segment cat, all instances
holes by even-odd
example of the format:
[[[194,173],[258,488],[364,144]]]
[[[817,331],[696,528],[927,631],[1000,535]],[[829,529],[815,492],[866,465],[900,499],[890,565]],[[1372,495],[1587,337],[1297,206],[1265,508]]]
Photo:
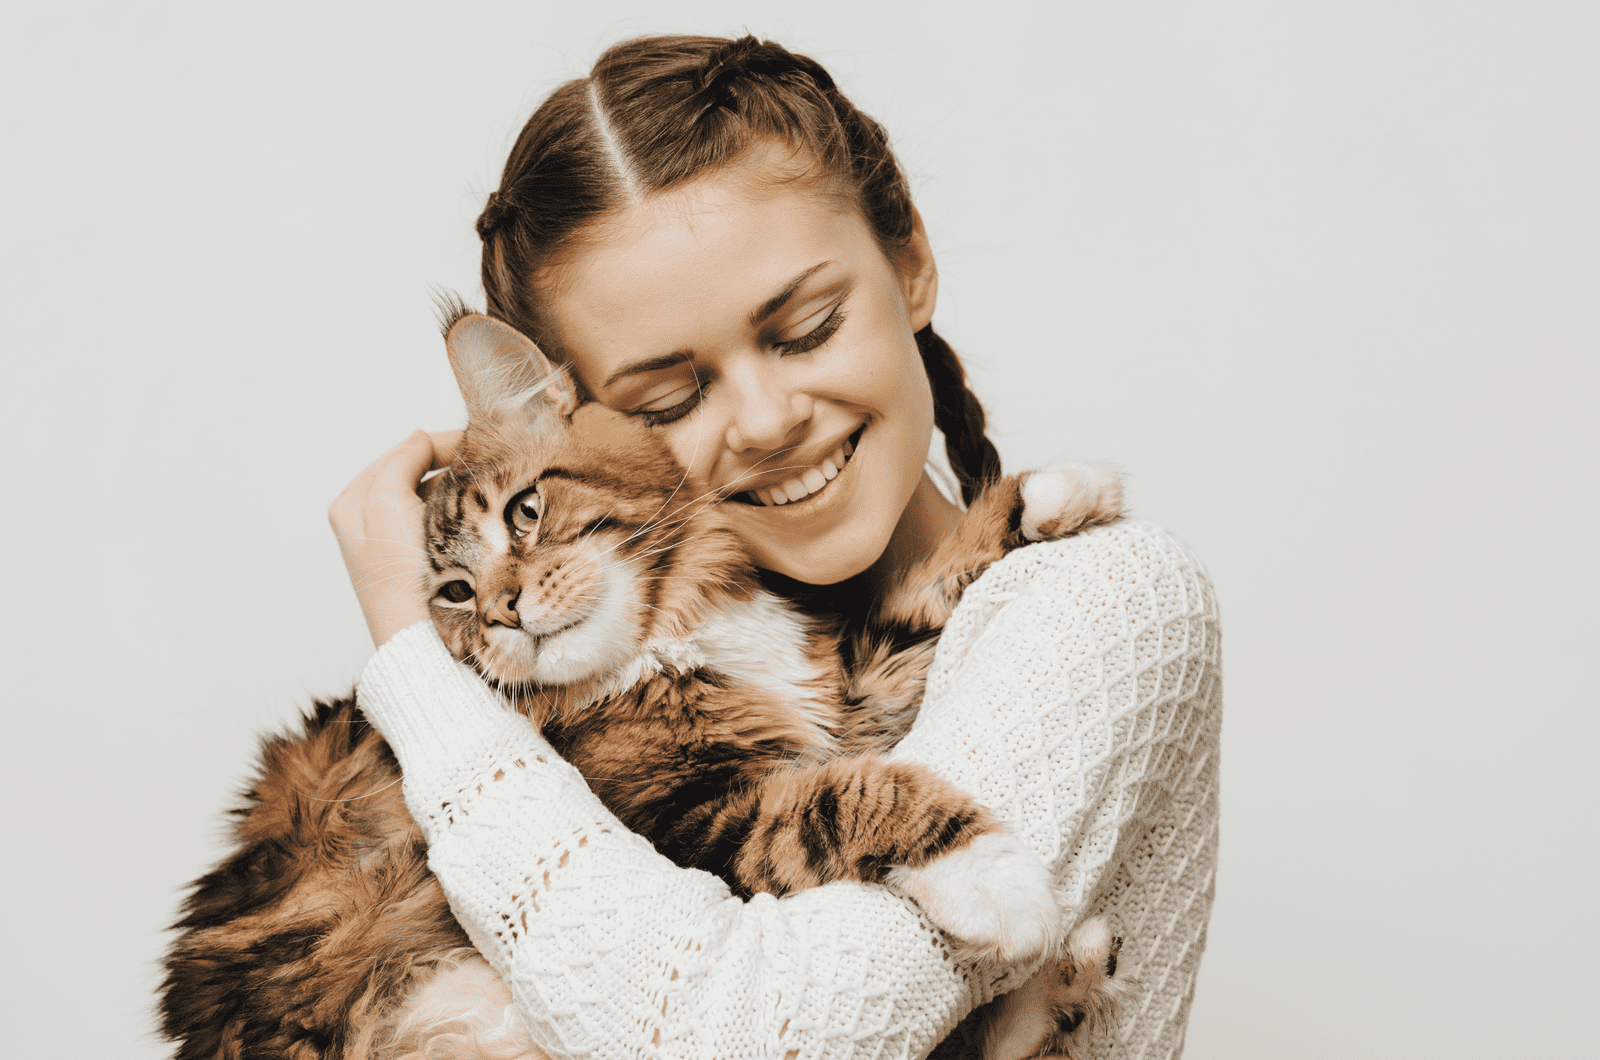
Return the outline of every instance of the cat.
[[[1011,959],[1056,952],[1044,971],[968,1025],[963,1047],[990,1060],[1067,1054],[1086,1025],[1111,1011],[1130,988],[1115,976],[1118,939],[1096,918],[1059,940],[1061,910],[1041,864],[983,807],[924,767],[882,758],[913,722],[937,635],[965,585],[1009,550],[1113,520],[1121,513],[1121,483],[1097,464],[1006,478],[987,488],[930,557],[893,579],[861,621],[812,618],[764,587],[727,522],[724,506],[740,500],[693,483],[653,433],[632,418],[580,399],[574,382],[516,330],[455,303],[445,324],[447,346],[470,416],[456,462],[426,484],[430,615],[444,643],[533,721],[619,818],[677,863],[719,874],[736,894],[785,894],[841,879],[881,883],[914,900],[969,956]],[[497,1041],[535,1057],[501,984],[454,921],[399,792],[398,764],[348,697],[318,704],[300,732],[264,741],[260,777],[236,817],[236,853],[193,886],[169,957],[161,1012],[180,1059],[227,1056],[368,1057],[487,1055]],[[853,453],[845,443],[837,473],[848,474]]]

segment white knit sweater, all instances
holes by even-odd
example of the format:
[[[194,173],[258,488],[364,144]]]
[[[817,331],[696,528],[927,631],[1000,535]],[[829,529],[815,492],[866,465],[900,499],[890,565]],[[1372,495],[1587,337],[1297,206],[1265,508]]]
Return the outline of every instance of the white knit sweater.
[[[623,827],[529,724],[448,653],[427,622],[391,638],[362,675],[359,703],[401,760],[407,804],[427,835],[432,865],[471,939],[507,982],[536,1039],[552,1057],[787,1058],[921,1058],[992,989],[992,981],[952,962],[940,936],[909,902],[877,886],[837,883],[779,900],[765,894],[740,902],[714,875],[676,867]],[[1054,871],[1081,916],[1104,912],[1125,941],[1118,973],[1143,981],[1141,1001],[1087,1055],[1122,1058],[1179,1056],[1212,899],[1218,835],[1218,755],[1221,715],[1219,635],[1214,595],[1199,563],[1180,542],[1150,525],[1124,521],[1062,541],[1028,546],[997,563],[968,589],[941,637],[920,718],[894,756],[930,764],[1008,821]]]

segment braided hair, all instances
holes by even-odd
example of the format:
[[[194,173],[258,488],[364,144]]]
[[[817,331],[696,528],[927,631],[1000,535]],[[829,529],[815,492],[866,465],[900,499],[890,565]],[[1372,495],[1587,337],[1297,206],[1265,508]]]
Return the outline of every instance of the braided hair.
[[[726,164],[762,140],[782,140],[817,161],[822,171],[842,178],[879,242],[892,255],[910,242],[915,224],[909,188],[880,125],[849,102],[820,63],[749,35],[735,39],[688,36],[646,37],[617,44],[600,56],[588,77],[562,84],[528,119],[509,155],[498,189],[490,196],[476,226],[483,243],[482,278],[490,312],[542,343],[548,339],[533,278],[602,214]],[[948,457],[968,503],[1001,473],[999,454],[984,432],[985,415],[952,348],[928,325],[914,336],[933,391],[936,424],[945,438]]]

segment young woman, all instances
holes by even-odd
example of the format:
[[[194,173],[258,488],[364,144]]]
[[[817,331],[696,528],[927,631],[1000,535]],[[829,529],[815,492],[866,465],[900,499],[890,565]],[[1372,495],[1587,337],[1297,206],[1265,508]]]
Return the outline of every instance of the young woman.
[[[925,554],[960,517],[923,470],[934,425],[968,500],[1000,467],[956,356],[931,328],[938,278],[928,241],[881,127],[855,109],[814,61],[752,39],[648,38],[611,48],[587,77],[560,87],[528,121],[479,222],[488,307],[573,370],[587,397],[651,424],[690,471],[720,491],[751,553],[762,567],[810,585],[860,584]],[[881,888],[836,884],[782,899],[733,900],[719,879],[673,866],[621,826],[530,726],[449,655],[431,627],[419,582],[420,478],[451,460],[454,435],[417,433],[380,458],[336,499],[330,514],[378,650],[360,685],[361,704],[401,759],[407,797],[456,914],[505,983],[535,1039],[553,1054],[611,1056],[925,1056],[968,1010],[1030,971],[963,968],[916,909]],[[1013,553],[971,587],[944,632],[919,722],[895,754],[932,765],[998,813],[1050,868],[1079,918],[1104,912],[1125,940],[1120,970],[1142,981],[1142,997],[1093,1056],[1177,1056],[1209,916],[1216,849],[1220,696],[1215,605],[1203,573],[1186,550],[1158,529],[1126,522]]]

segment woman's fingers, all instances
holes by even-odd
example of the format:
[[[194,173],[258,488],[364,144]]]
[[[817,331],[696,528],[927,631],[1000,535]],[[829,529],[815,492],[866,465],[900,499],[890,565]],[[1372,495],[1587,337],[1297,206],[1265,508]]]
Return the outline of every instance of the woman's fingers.
[[[416,474],[418,480],[434,458],[432,444],[427,434],[420,430],[413,433],[372,462],[345,487],[330,506],[328,519],[341,539],[348,534],[362,536],[362,523],[369,497],[376,487],[381,490],[386,483],[392,488],[397,476],[403,478],[407,468],[415,465],[419,459],[425,461],[423,471]]]
[[[427,432],[433,446],[434,456],[431,469],[436,470],[447,467],[455,460],[464,431],[458,429],[442,431]]]
[[[423,503],[417,494],[419,485],[427,471],[447,465],[454,458],[461,432],[448,431],[431,434],[418,430],[393,447],[356,476],[329,507],[329,520],[337,537],[345,565],[375,644],[380,645],[396,632],[428,616],[423,547]]]

